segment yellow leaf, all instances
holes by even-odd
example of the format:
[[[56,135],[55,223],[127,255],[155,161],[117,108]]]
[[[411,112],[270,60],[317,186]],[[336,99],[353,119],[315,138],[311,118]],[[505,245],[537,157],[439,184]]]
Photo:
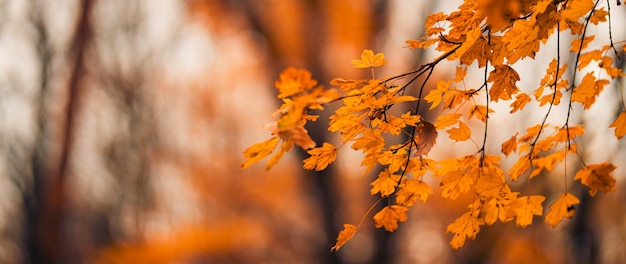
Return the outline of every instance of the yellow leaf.
[[[626,135],[626,111],[624,111],[620,113],[620,114],[609,127],[610,128],[615,128],[615,136],[619,139],[620,139]]]
[[[376,228],[384,227],[384,229],[390,232],[395,231],[398,227],[398,222],[405,222],[408,218],[405,212],[409,209],[407,207],[398,205],[392,205],[390,206],[386,206],[373,217],[374,219]]]
[[[323,170],[336,159],[337,152],[337,148],[333,145],[324,141],[323,146],[306,151],[311,156],[303,161],[304,163],[303,168],[309,170],[315,169],[317,171]]]
[[[542,216],[543,212],[543,208],[542,203],[545,199],[545,197],[541,195],[534,195],[530,196],[526,196],[520,197],[511,203],[511,209],[516,217],[516,224],[521,227],[524,228],[531,224],[534,215]]]
[[[518,133],[517,133],[511,137],[511,138],[504,142],[502,144],[501,150],[503,154],[504,154],[508,157],[509,154],[516,151],[517,149],[518,144],[517,141],[517,137]]]
[[[582,184],[588,187],[590,196],[593,197],[597,193],[598,189],[606,193],[607,192],[615,190],[615,186],[616,180],[612,175],[611,177],[611,172],[616,169],[616,166],[610,163],[605,162],[601,164],[593,164],[585,167],[578,171],[574,179],[580,179]]]
[[[338,235],[335,246],[334,245],[331,249],[331,253],[333,251],[337,251],[346,243],[351,239],[352,239],[354,235],[357,231],[358,230],[356,226],[351,224],[344,224],[344,228]]]
[[[246,168],[262,159],[271,154],[277,145],[279,141],[279,137],[274,137],[270,139],[263,142],[257,143],[251,146],[244,151],[243,154],[246,159],[246,161],[241,165],[241,169]]]
[[[464,245],[466,238],[475,239],[476,235],[480,230],[480,226],[484,224],[484,220],[478,217],[476,212],[471,211],[467,212],[458,218],[451,224],[447,226],[446,233],[453,233],[454,235],[450,243],[450,244],[454,249],[458,249]]]
[[[361,54],[361,59],[359,60],[352,60],[352,63],[354,68],[363,68],[378,67],[383,65],[387,63],[387,62],[388,61],[384,60],[384,55],[383,53],[379,53],[375,54],[372,50],[365,49]]]
[[[471,135],[471,131],[469,127],[463,122],[459,122],[459,127],[457,128],[452,128],[446,131],[449,135],[450,138],[458,142],[459,141],[465,141],[469,139]]]
[[[571,219],[575,213],[575,209],[574,205],[581,203],[578,198],[572,194],[568,192],[561,195],[550,207],[547,213],[544,221],[554,228],[561,222],[563,218],[567,218]]]

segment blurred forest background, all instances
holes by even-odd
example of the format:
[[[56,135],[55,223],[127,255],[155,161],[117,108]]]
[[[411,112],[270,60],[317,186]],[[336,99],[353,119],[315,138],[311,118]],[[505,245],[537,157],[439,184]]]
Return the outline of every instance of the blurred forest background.
[[[588,113],[578,113],[575,120],[597,130],[580,141],[589,162],[613,161],[616,165],[617,191],[590,198],[577,182],[571,191],[584,197],[573,219],[552,230],[535,217],[535,224],[523,230],[510,223],[487,227],[461,250],[451,250],[445,227],[464,210],[465,201],[446,201],[434,196],[428,204],[413,207],[408,221],[394,234],[373,228],[370,215],[354,238],[338,252],[329,252],[343,223],[358,223],[375,199],[369,195],[369,176],[363,179],[358,156],[347,152],[326,171],[315,173],[301,169],[303,153],[294,152],[268,173],[261,164],[240,171],[244,148],[269,136],[263,127],[279,103],[272,83],[286,66],[306,68],[324,85],[333,77],[364,78],[369,72],[351,68],[350,62],[365,48],[385,53],[390,63],[377,75],[382,76],[403,73],[431,59],[435,55],[406,49],[404,40],[420,38],[424,19],[430,12],[449,11],[459,5],[455,1],[306,0],[166,0],[144,1],[108,0],[0,0],[0,263],[593,263],[618,263],[626,261],[626,230],[625,141],[617,142],[608,127],[618,110],[617,89],[610,89],[599,98],[604,101]],[[527,122],[537,122],[529,112],[524,115],[500,116],[494,142],[501,142]],[[543,177],[532,184],[552,201],[560,191],[562,177]],[[521,86],[530,86],[544,74],[532,66],[555,55],[548,53],[534,61],[526,61]],[[333,139],[321,123],[308,128],[317,143]],[[443,140],[434,155],[445,156],[447,151],[462,151]],[[624,8],[613,9],[614,25],[624,25]],[[443,67],[433,80],[454,74]],[[626,38],[620,26],[613,36],[618,42]],[[422,113],[433,120],[436,113]],[[499,151],[499,145],[493,143],[493,152]],[[620,81],[614,87],[625,89]]]

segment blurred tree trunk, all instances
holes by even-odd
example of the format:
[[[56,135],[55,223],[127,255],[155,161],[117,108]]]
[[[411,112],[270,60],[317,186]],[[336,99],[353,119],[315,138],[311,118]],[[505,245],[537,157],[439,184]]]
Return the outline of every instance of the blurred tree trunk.
[[[40,151],[45,151],[46,153],[34,155],[34,181],[33,200],[30,204],[30,220],[33,227],[28,239],[30,245],[28,254],[31,262],[36,263],[72,263],[78,260],[69,254],[73,245],[69,245],[65,234],[64,219],[67,203],[65,195],[65,185],[69,171],[73,142],[76,135],[76,118],[80,110],[80,99],[82,95],[82,80],[86,73],[85,60],[86,47],[91,39],[90,16],[93,0],[84,0],[81,4],[71,45],[71,58],[72,68],[68,83],[66,105],[63,115],[55,122],[60,129],[56,143],[59,149],[58,155],[46,147],[36,147]],[[37,144],[46,144],[39,139]],[[38,155],[44,155],[43,159]],[[47,56],[44,51],[43,56]],[[41,35],[45,39],[45,35]]]

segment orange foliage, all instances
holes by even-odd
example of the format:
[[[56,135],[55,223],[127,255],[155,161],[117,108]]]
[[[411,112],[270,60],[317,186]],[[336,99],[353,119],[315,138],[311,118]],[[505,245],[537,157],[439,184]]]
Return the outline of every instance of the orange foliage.
[[[329,131],[340,133],[338,147],[328,143],[309,151],[310,157],[304,161],[304,169],[324,169],[336,159],[337,149],[351,143],[353,149],[364,153],[362,164],[367,175],[376,165],[383,168],[371,183],[371,194],[379,196],[388,203],[373,216],[376,227],[392,232],[409,217],[405,214],[418,198],[425,202],[433,190],[422,180],[426,174],[440,180],[441,197],[452,200],[466,194],[473,198],[468,210],[447,227],[446,232],[454,234],[450,243],[455,249],[463,246],[467,238],[474,239],[482,226],[516,219],[516,225],[523,228],[531,225],[535,216],[542,216],[546,194],[521,193],[513,191],[510,183],[527,177],[529,187],[536,176],[548,175],[559,163],[567,167],[566,158],[573,153],[585,164],[575,139],[586,134],[584,125],[573,125],[570,116],[574,103],[580,103],[585,111],[593,106],[598,96],[612,80],[624,74],[607,53],[616,43],[590,50],[590,42],[598,40],[586,31],[590,24],[602,24],[610,15],[591,0],[553,1],[546,0],[492,1],[465,0],[457,10],[449,14],[435,13],[427,17],[425,35],[420,40],[407,40],[408,48],[421,49],[433,48],[442,55],[411,72],[381,79],[375,77],[374,68],[385,65],[384,54],[363,49],[360,59],[351,60],[353,67],[369,69],[372,78],[361,80],[335,78],[331,82],[339,91],[320,88],[315,107],[310,107],[310,101],[294,92],[285,93],[289,98],[281,108],[281,117],[290,116],[289,130],[312,119],[307,113],[330,103],[340,104],[330,118]],[[501,144],[501,152],[507,157],[514,153],[518,158],[505,176],[498,154],[488,153],[489,116],[497,113],[489,103],[506,102],[512,109],[507,115],[523,110],[531,101],[548,112],[518,138],[519,131]],[[534,57],[551,36],[558,38],[565,30],[575,36],[570,49],[576,60],[572,67],[560,61],[560,46],[555,49],[555,57],[547,66],[546,73],[531,96],[516,85],[522,78],[513,67],[520,60]],[[607,192],[615,189],[615,180],[611,174],[616,166],[607,162],[583,167],[576,175],[592,196],[599,190]],[[457,153],[458,157],[436,160],[425,158],[435,145],[439,130],[445,130],[455,144],[469,140],[477,146],[474,153]],[[572,218],[579,199],[564,186],[563,194],[546,210],[545,223],[554,228],[565,218]],[[437,80],[435,88],[422,97],[426,83],[435,67],[444,60],[458,62],[455,78],[448,80]],[[567,116],[561,124],[553,126],[546,122],[553,107],[563,102],[567,105]],[[484,72],[483,82],[470,89],[465,77],[467,68],[474,66]],[[332,249],[337,250],[351,238],[359,227],[346,224]],[[430,111],[440,106],[442,110],[433,124],[418,114],[424,103],[430,103]],[[610,127],[614,127],[618,140],[626,134],[626,112],[622,112]],[[425,77],[416,97],[406,95],[409,85],[419,77]],[[411,110],[398,116],[390,109],[403,106]],[[474,117],[479,120],[478,133],[467,123]],[[258,161],[246,149],[246,165]],[[591,71],[580,80],[574,77],[583,69]],[[482,141],[476,142],[470,137],[484,134]],[[597,67],[590,67],[592,61],[598,62]],[[303,89],[289,89],[307,94]],[[280,78],[292,70],[287,68]],[[410,81],[398,83],[410,76]],[[613,48],[616,58],[621,55]],[[476,101],[483,98],[484,102],[480,104]],[[569,178],[564,174],[566,184]]]

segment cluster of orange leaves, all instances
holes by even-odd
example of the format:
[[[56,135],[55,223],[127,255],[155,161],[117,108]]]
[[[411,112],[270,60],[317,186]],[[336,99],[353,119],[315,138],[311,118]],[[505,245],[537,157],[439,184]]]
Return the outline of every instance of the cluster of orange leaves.
[[[440,181],[441,197],[453,200],[466,193],[474,197],[466,212],[449,225],[446,231],[454,235],[450,243],[454,249],[463,246],[467,238],[474,239],[483,225],[513,221],[522,228],[532,224],[534,216],[543,216],[545,195],[512,191],[509,184],[526,175],[528,180],[551,171],[570,154],[578,155],[583,165],[573,178],[588,187],[591,197],[599,191],[608,192],[615,189],[615,180],[611,174],[616,168],[612,163],[585,164],[575,139],[585,133],[584,125],[570,125],[569,118],[562,124],[555,126],[543,122],[527,128],[524,134],[517,133],[501,144],[501,154],[485,153],[488,117],[496,112],[489,107],[489,102],[510,101],[510,114],[523,110],[531,101],[551,109],[567,97],[570,111],[576,102],[585,110],[591,107],[600,93],[612,80],[624,75],[610,56],[611,51],[618,59],[624,48],[619,53],[613,43],[594,49],[588,49],[595,37],[586,34],[587,27],[608,21],[609,13],[592,0],[465,0],[458,10],[449,14],[439,13],[431,14],[425,22],[426,34],[421,39],[406,41],[410,49],[433,48],[443,53],[439,58],[415,71],[394,77],[379,79],[374,78],[374,68],[386,64],[383,53],[364,50],[360,59],[351,61],[354,68],[370,68],[373,78],[364,80],[336,78],[329,83],[336,88],[326,89],[316,83],[306,70],[287,68],[275,84],[283,104],[276,113],[277,120],[267,126],[274,137],[267,141],[256,144],[244,151],[246,160],[242,167],[246,167],[275,152],[267,164],[268,169],[295,144],[308,151],[310,157],[304,160],[304,169],[323,170],[336,159],[338,148],[351,143],[351,148],[364,154],[361,164],[368,175],[378,164],[381,169],[371,184],[371,194],[380,196],[388,204],[372,216],[376,226],[391,232],[397,230],[399,222],[408,221],[407,211],[418,199],[425,203],[433,191],[423,177],[428,175]],[[520,76],[513,66],[519,60],[533,57],[552,35],[568,31],[575,37],[569,52],[576,56],[575,68],[571,69],[557,57],[550,62],[538,88],[529,95],[517,86]],[[428,154],[442,130],[455,142],[474,141],[469,124],[473,120],[484,125],[484,141],[475,153],[441,160],[428,159]],[[403,85],[393,85],[399,80],[412,74],[421,75],[431,71],[443,59],[459,62],[454,79],[437,81],[435,88],[422,98],[406,95],[407,87],[414,79]],[[309,137],[303,125],[318,118],[309,111],[323,109],[323,105],[334,102],[342,103],[330,118],[328,130],[340,134],[339,147],[327,142],[318,147]],[[565,218],[571,218],[579,201],[566,187],[546,211],[545,222],[553,228]],[[484,83],[476,88],[466,88],[464,80],[468,67],[474,65],[485,70]],[[442,111],[435,122],[429,122],[417,114],[421,100],[430,103],[429,111],[440,106]],[[332,250],[337,250],[353,237],[360,225],[345,224]],[[626,111],[623,110],[611,125],[618,140],[626,134]],[[507,173],[501,168],[500,159],[514,153],[520,157]],[[587,72],[581,80],[564,76],[568,69],[573,72]],[[479,104],[476,96],[486,96],[486,103]],[[404,112],[398,103],[412,103]],[[401,143],[391,144],[389,138],[400,139]],[[283,144],[275,151],[281,140]]]

